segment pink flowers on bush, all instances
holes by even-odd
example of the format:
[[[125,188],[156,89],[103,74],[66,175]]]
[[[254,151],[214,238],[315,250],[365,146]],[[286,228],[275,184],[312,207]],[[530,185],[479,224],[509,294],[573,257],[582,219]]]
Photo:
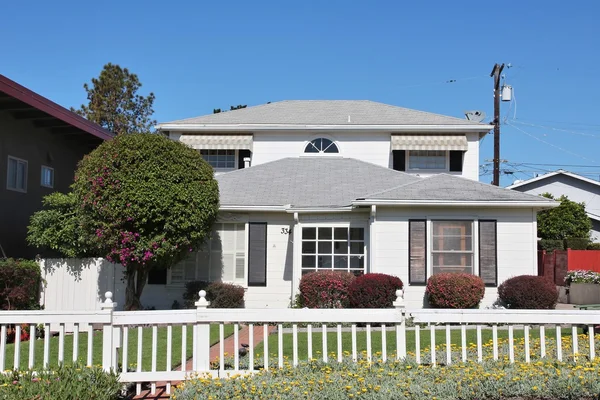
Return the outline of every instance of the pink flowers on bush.
[[[348,272],[336,271],[315,271],[302,276],[299,287],[300,289],[300,297],[299,302],[301,306],[311,308],[347,308],[349,305],[349,299],[348,290],[350,285],[355,278],[354,275]]]
[[[482,279],[477,276],[465,273],[443,273],[433,275],[428,279],[426,289],[426,294],[430,306],[434,308],[450,308],[459,309],[476,308],[483,298],[485,291],[485,285]]]

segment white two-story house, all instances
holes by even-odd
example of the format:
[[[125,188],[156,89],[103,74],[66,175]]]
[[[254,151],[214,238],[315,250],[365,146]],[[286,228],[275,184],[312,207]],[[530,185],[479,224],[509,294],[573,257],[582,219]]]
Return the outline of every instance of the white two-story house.
[[[210,241],[199,251],[164,274],[158,273],[151,277],[142,301],[149,306],[167,307],[180,298],[185,281],[195,280],[232,282],[246,287],[246,307],[287,307],[296,294],[301,276],[312,271],[331,269],[359,274],[378,272],[399,276],[405,284],[405,300],[409,307],[423,307],[426,280],[435,273],[460,271],[482,276],[487,286],[484,306],[497,300],[496,286],[510,276],[536,273],[536,212],[556,204],[543,198],[492,186],[478,182],[479,140],[493,128],[486,124],[368,101],[282,101],[243,109],[158,124],[158,131],[197,150],[214,168],[219,182],[221,213]]]

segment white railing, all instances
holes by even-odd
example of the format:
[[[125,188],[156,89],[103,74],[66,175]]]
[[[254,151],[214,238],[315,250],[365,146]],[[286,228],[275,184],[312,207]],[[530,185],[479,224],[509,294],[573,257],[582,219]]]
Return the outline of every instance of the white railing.
[[[192,372],[224,377],[232,373],[250,373],[260,369],[281,368],[289,364],[294,367],[304,360],[331,362],[364,359],[370,361],[403,360],[416,363],[443,364],[471,361],[499,360],[527,362],[541,358],[571,360],[581,357],[594,359],[598,344],[594,336],[594,325],[600,325],[600,311],[518,310],[475,310],[405,309],[400,290],[391,309],[209,309],[205,291],[200,291],[200,299],[193,310],[115,312],[111,293],[107,292],[101,310],[92,312],[0,311],[0,371],[14,368],[29,369],[70,362],[98,365],[119,372],[122,382],[135,383],[138,394],[142,389],[142,383],[149,382],[151,391],[155,391],[157,382],[166,382],[168,393],[172,382],[182,381]],[[45,339],[32,342],[22,341],[24,323],[31,337],[35,337],[39,324],[43,325]],[[242,345],[239,332],[241,326],[246,326],[249,346],[241,355],[238,350]],[[226,331],[232,331],[234,353],[227,356],[225,346]],[[255,332],[263,334],[262,354],[258,354],[253,345]],[[14,343],[7,344],[7,331],[14,328]],[[65,334],[65,325],[73,324],[73,335]],[[58,338],[52,337],[51,326],[58,326]],[[587,336],[579,335],[582,325],[588,328]],[[211,356],[211,343],[216,343]]]

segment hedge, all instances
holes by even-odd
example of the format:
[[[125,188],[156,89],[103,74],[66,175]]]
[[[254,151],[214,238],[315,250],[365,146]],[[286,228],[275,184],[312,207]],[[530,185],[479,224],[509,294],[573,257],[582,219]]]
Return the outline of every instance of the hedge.
[[[393,303],[396,299],[396,291],[403,288],[403,283],[398,277],[379,273],[369,273],[356,278],[350,285],[349,290],[350,306],[353,308],[389,308],[393,307]]]
[[[558,299],[558,292],[554,283],[550,280],[543,276],[521,275],[509,279],[503,282],[498,288],[499,299],[509,308],[516,309],[553,309]]]
[[[245,291],[243,287],[235,284],[219,282],[210,283],[202,281],[191,281],[186,284],[186,290],[183,296],[185,308],[195,308],[195,303],[199,298],[199,290],[206,290],[206,300],[210,302],[209,308],[243,308]]]
[[[0,260],[0,309],[5,310],[28,310],[39,309],[39,298],[41,279],[41,269],[37,262],[29,260],[16,259]]]
[[[299,286],[300,295],[298,299],[298,306],[312,308],[346,308],[350,305],[349,296],[349,286],[355,280],[355,276],[349,272],[339,271],[328,271],[315,271],[302,276]]]
[[[464,309],[477,307],[483,298],[485,293],[485,285],[482,279],[477,276],[465,273],[442,273],[433,275],[428,279],[426,289],[426,295],[430,306],[434,308],[445,308]]]
[[[538,250],[544,250],[550,252],[556,250],[564,250],[564,244],[563,240],[544,239],[540,239],[539,241],[538,239]]]

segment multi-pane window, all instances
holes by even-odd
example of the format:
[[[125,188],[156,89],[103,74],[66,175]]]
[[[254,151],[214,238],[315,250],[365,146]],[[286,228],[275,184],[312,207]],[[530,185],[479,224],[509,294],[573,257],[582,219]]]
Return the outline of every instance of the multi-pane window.
[[[182,283],[197,280],[210,282],[215,281],[232,282],[245,285],[246,277],[245,265],[246,261],[246,223],[215,223],[210,240],[208,240],[200,251],[191,253],[187,258],[171,268],[171,283]]]
[[[7,189],[24,192],[28,191],[27,190],[27,181],[28,165],[27,161],[13,157],[9,156],[8,158],[7,179]]]
[[[338,146],[329,139],[323,138],[317,138],[308,143],[305,148],[304,153],[339,153]]]
[[[365,271],[365,249],[364,228],[348,227],[304,227],[302,230],[302,274],[318,270],[332,270],[349,271],[357,275],[362,275]]]
[[[408,170],[446,170],[447,166],[446,167],[447,152],[438,150],[409,150],[408,165]]]
[[[432,274],[447,272],[463,272],[473,274],[473,221],[432,221],[431,251],[432,261]]]
[[[41,169],[41,186],[51,188],[55,187],[54,186],[54,169],[50,167],[46,166],[42,166]]]
[[[236,150],[200,150],[200,153],[204,160],[208,162],[213,168],[226,169],[231,169],[235,168],[236,154]]]

